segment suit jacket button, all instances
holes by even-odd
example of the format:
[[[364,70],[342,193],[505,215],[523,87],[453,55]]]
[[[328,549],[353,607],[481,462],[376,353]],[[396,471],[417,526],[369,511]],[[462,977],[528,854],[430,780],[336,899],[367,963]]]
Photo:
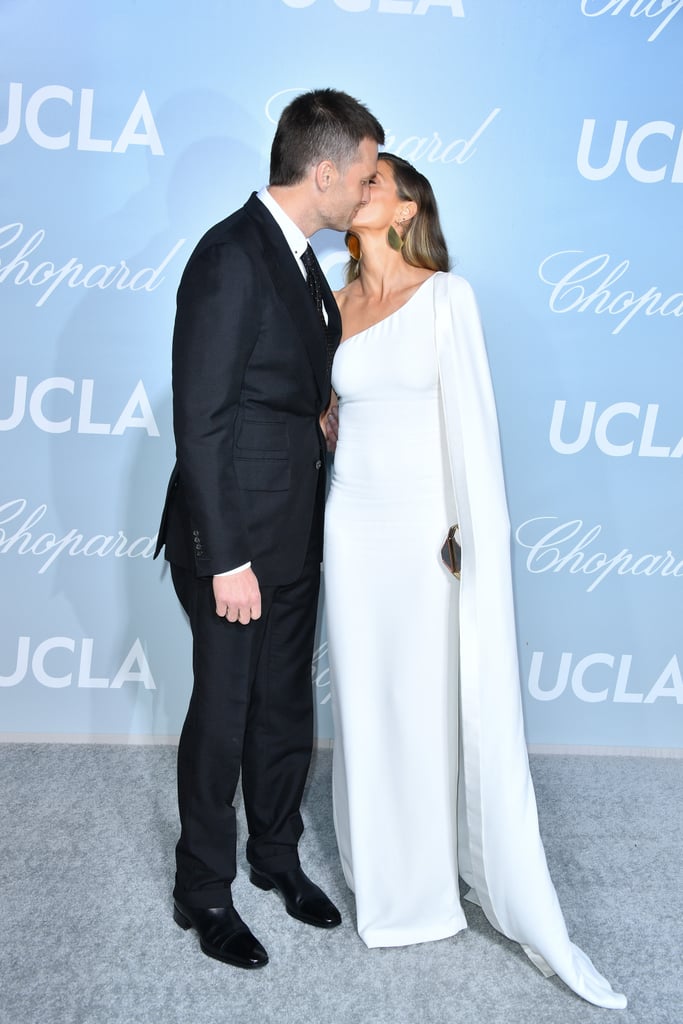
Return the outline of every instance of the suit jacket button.
[[[315,466],[316,470],[317,470],[321,469],[322,465],[322,461],[319,459],[318,459],[315,464]]]

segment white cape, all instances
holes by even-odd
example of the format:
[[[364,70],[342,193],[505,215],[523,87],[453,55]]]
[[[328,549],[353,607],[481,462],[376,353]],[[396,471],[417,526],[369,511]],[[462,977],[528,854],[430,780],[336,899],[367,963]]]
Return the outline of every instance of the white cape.
[[[480,904],[490,923],[510,939],[519,942],[535,965],[547,976],[555,973],[576,993],[598,1007],[625,1008],[626,996],[615,992],[582,951],[571,942],[548,868],[539,829],[535,797],[529,769],[522,710],[511,577],[510,533],[495,404],[477,304],[470,285],[457,275],[438,273],[434,282],[437,355],[450,461],[462,547],[462,569],[459,610],[460,624],[461,767],[458,818],[458,855],[461,875],[473,892],[467,897]]]

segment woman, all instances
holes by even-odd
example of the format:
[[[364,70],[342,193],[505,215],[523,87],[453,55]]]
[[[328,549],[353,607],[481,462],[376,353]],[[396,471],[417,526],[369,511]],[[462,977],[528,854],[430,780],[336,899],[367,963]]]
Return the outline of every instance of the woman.
[[[425,178],[403,159],[382,153],[368,204],[358,212],[347,240],[353,259],[347,286],[338,294],[344,338],[333,363],[333,385],[339,397],[339,436],[326,518],[325,561],[326,613],[335,716],[334,785],[335,824],[344,874],[356,897],[358,931],[369,947],[401,945],[449,937],[467,926],[459,898],[458,874],[472,887],[467,897],[480,904],[493,925],[523,948],[544,974],[556,973],[581,996],[597,1005],[620,1008],[627,1004],[570,940],[544,858],[523,732],[510,573],[509,532],[494,401],[476,304],[468,283],[448,273],[448,256],[431,187]],[[462,583],[447,572],[439,557],[448,527],[458,521],[462,545]]]

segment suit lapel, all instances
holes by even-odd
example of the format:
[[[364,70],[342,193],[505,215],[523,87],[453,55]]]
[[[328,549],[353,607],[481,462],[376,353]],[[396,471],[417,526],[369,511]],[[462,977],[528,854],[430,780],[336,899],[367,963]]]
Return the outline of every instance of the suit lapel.
[[[328,384],[326,369],[327,356],[325,335],[302,272],[279,227],[264,205],[254,194],[248,201],[245,208],[258,224],[264,239],[264,250],[267,267],[279,296],[288,310],[307,351],[315,376],[321,397],[325,397],[324,393]],[[341,332],[341,320],[334,298],[327,282],[323,279],[323,300],[329,319],[328,329],[339,336]]]

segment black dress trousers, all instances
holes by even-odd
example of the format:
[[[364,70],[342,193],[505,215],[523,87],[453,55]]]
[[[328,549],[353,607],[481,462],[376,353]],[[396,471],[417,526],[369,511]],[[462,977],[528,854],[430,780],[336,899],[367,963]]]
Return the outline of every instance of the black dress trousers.
[[[300,577],[289,585],[261,588],[262,617],[245,625],[217,617],[211,577],[201,578],[174,564],[171,568],[175,590],[190,620],[193,637],[194,686],[178,750],[178,787],[181,834],[176,850],[176,882],[174,895],[188,906],[207,907],[231,905],[230,885],[236,874],[236,814],[232,807],[240,772],[248,827],[247,858],[255,868],[270,871],[286,871],[299,865],[297,844],[304,828],[299,810],[310,762],[313,737],[313,703],[311,669],[320,579],[321,533],[323,507],[321,479],[306,558]]]

